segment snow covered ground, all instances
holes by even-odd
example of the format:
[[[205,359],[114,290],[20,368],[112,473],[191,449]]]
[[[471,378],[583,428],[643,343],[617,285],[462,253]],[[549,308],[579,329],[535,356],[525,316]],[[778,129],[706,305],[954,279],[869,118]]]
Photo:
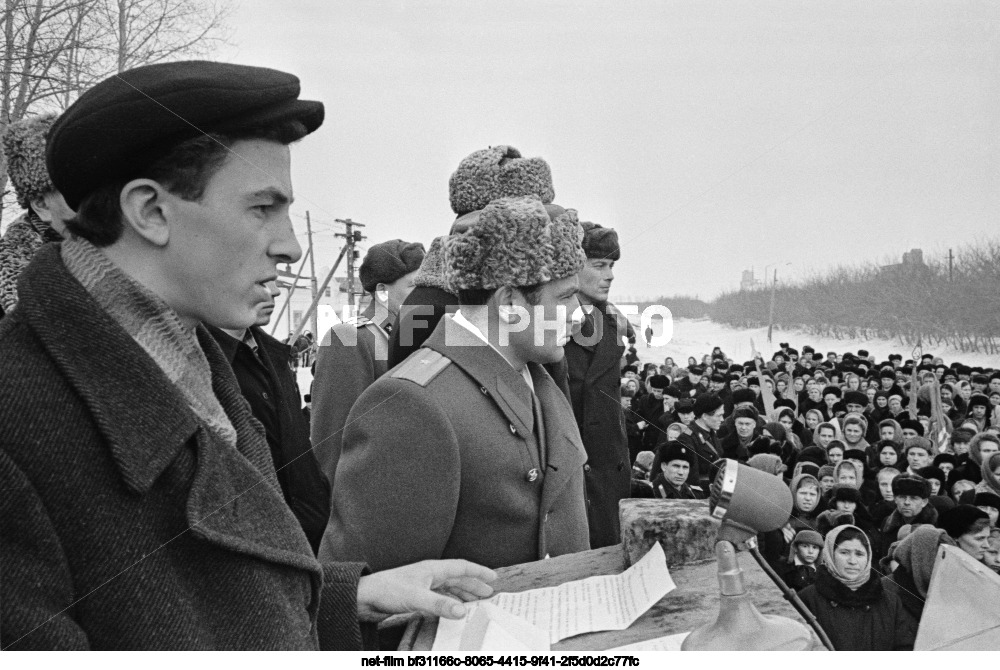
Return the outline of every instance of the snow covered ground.
[[[699,360],[705,354],[710,354],[713,347],[718,346],[731,358],[740,363],[751,358],[750,338],[767,360],[778,348],[779,342],[786,342],[798,350],[809,344],[824,355],[829,351],[857,353],[859,349],[866,349],[880,361],[886,359],[890,353],[898,353],[909,359],[912,348],[901,344],[897,341],[852,339],[837,339],[817,337],[795,330],[774,330],[772,344],[766,341],[766,327],[755,329],[738,329],[715,323],[707,319],[676,319],[673,323],[673,334],[668,343],[647,348],[641,334],[641,328],[635,327],[638,335],[636,346],[640,361],[662,364],[665,357],[671,356],[678,365],[685,365],[690,355]],[[925,352],[943,358],[947,364],[957,360],[971,366],[986,366],[1000,369],[1000,360],[985,354],[965,353],[955,350],[927,348]],[[301,391],[307,394],[312,378],[308,369],[299,369],[298,378]],[[661,322],[653,319],[654,335],[660,336]]]

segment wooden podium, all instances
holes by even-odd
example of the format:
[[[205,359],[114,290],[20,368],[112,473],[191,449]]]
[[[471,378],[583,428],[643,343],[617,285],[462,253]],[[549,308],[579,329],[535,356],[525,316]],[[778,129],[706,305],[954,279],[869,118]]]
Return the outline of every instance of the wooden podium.
[[[647,532],[642,539],[647,543],[658,540],[664,547],[672,577],[677,586],[626,630],[589,633],[566,639],[552,646],[554,651],[599,651],[669,635],[687,632],[716,619],[719,608],[719,589],[715,559],[685,561],[683,557],[692,556],[691,536],[674,526],[670,532],[652,540]],[[628,555],[636,555],[635,542],[629,539],[635,524],[626,524],[626,506],[640,501],[622,501],[624,544],[499,569],[495,590],[499,592],[515,592],[551,586],[596,575],[619,574],[628,567]],[[739,557],[748,592],[761,613],[784,616],[806,624],[749,554],[743,553]],[[399,647],[399,651],[430,651],[437,629],[437,619],[416,618],[408,624]],[[679,512],[690,512],[695,501],[677,501],[655,508],[674,519]],[[707,515],[707,507],[703,501],[697,501],[695,516]],[[642,510],[648,521],[651,501],[643,501]],[[708,535],[699,529],[698,533],[707,543]],[[678,546],[678,542],[687,542],[686,546]]]

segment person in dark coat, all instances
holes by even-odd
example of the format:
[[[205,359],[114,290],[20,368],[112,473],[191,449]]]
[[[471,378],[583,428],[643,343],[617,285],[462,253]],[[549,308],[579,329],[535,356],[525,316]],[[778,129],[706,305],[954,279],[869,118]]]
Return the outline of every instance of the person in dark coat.
[[[364,390],[387,371],[389,337],[403,301],[413,287],[413,280],[424,257],[424,245],[396,239],[372,245],[368,250],[358,272],[363,288],[371,297],[369,305],[358,316],[336,325],[324,336],[319,347],[311,395],[311,439],[314,451],[324,474],[330,482],[334,481],[341,450],[344,426],[351,407]]]
[[[572,312],[568,312],[564,330],[534,318],[528,328],[500,331],[540,310],[553,320],[559,307],[575,303],[577,275],[584,261],[575,214],[571,209],[553,219],[538,197],[500,198],[487,205],[475,226],[449,238],[446,248],[448,280],[458,290],[462,306],[454,316],[446,315],[421,349],[366,389],[352,409],[345,428],[342,454],[333,488],[333,512],[320,552],[321,559],[360,560],[379,570],[427,559],[466,558],[495,568],[589,549],[584,473],[586,457],[570,404],[541,364],[561,359]],[[518,236],[503,234],[510,225],[518,226]],[[628,495],[630,469],[625,469],[625,488]]]
[[[749,450],[750,446],[762,433],[762,428],[758,425],[759,415],[754,407],[741,407],[735,410],[731,418],[734,424],[734,430],[719,440],[723,458],[734,459],[742,463],[746,463],[750,456]]]
[[[629,496],[629,459],[622,406],[617,402],[621,360],[624,350],[622,338],[635,336],[628,321],[607,299],[613,276],[613,266],[620,258],[617,233],[612,229],[585,222],[583,247],[588,257],[579,277],[579,299],[584,311],[582,328],[565,347],[568,382],[573,409],[587,455],[585,468],[591,547],[595,549],[620,543],[619,501]],[[656,442],[643,439],[644,448],[652,448]]]
[[[789,548],[787,559],[779,573],[786,585],[798,592],[815,583],[818,575],[819,560],[824,544],[822,536],[814,530],[805,529],[799,531],[794,537]]]
[[[451,208],[457,217],[448,235],[463,233],[476,219],[477,213],[496,198],[535,195],[546,205],[553,203],[554,193],[551,170],[547,162],[540,157],[524,158],[518,149],[508,145],[498,145],[474,152],[463,159],[449,179],[449,197]],[[441,236],[433,241],[414,280],[414,289],[402,303],[397,324],[390,336],[388,352],[388,368],[392,369],[421,347],[445,314],[453,314],[459,307],[458,296],[448,284],[444,276],[443,246],[447,236]]]
[[[703,492],[694,490],[686,482],[695,459],[694,451],[689,447],[678,441],[668,441],[659,448],[656,459],[660,467],[660,471],[652,481],[652,486],[655,497],[663,499],[699,499],[704,498]]]
[[[261,327],[269,322],[278,290],[275,282],[267,282],[273,298],[259,309],[256,325],[248,329],[228,331],[206,324],[207,329],[219,346],[233,370],[242,394],[249,404],[252,414],[263,426],[283,497],[302,527],[314,552],[318,551],[330,512],[330,486],[320,469],[311,448],[307,421],[301,410],[301,393],[290,367],[291,348],[263,332]]]
[[[902,540],[895,544],[891,557],[897,565],[893,571],[882,578],[884,588],[899,597],[904,609],[911,616],[913,627],[917,627],[921,619],[939,547],[943,544],[955,546],[955,543],[944,530],[925,524],[915,528]]]
[[[300,525],[283,498],[265,436],[242,395],[226,359],[202,321],[232,329],[250,328],[269,293],[263,284],[276,278],[278,263],[293,263],[302,256],[287,211],[292,198],[289,143],[306,135],[322,123],[322,103],[298,100],[298,78],[272,69],[197,61],[161,63],[119,73],[84,93],[51,127],[46,148],[52,181],[78,216],[67,223],[71,238],[42,248],[24,271],[17,308],[0,322],[0,510],[0,648],[14,649],[358,649],[364,642],[359,622],[412,611],[460,618],[465,608],[432,588],[468,598],[489,596],[492,571],[466,562],[428,562],[370,576],[362,563],[319,564]]]
[[[891,544],[896,541],[899,529],[904,525],[919,525],[924,524],[935,525],[938,519],[938,515],[934,507],[929,504],[930,486],[926,480],[919,476],[902,473],[894,478],[891,483],[896,509],[882,523],[876,535],[875,554],[877,561],[886,555]]]
[[[813,614],[830,639],[835,651],[875,651],[912,650],[916,635],[916,628],[897,595],[883,588],[881,575],[872,570],[873,557],[869,540],[862,530],[850,524],[831,529],[825,539],[821,566],[818,570],[816,583],[803,589],[799,595],[804,604]]]
[[[695,466],[687,482],[693,486],[698,486],[704,491],[708,491],[710,482],[715,475],[714,463],[723,457],[716,431],[723,421],[723,401],[714,394],[701,394],[695,401],[693,408],[695,419],[690,425],[691,433],[691,440],[695,446],[696,454]]]

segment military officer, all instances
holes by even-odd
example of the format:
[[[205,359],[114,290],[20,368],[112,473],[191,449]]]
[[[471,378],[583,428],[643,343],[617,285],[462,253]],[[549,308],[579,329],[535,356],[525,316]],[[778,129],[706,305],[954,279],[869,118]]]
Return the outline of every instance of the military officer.
[[[690,472],[695,466],[695,452],[688,446],[673,440],[669,440],[659,447],[657,455],[657,465],[660,471],[652,482],[655,496],[664,499],[699,499],[704,497],[701,491],[696,491],[686,483]]]
[[[371,302],[359,315],[333,327],[322,341],[318,353],[312,391],[311,440],[315,454],[328,481],[333,483],[340,454],[344,424],[353,404],[367,387],[387,371],[389,337],[401,304],[413,287],[413,280],[424,257],[424,245],[396,239],[373,245],[366,254],[359,271],[359,276],[364,290],[371,295]]]
[[[584,261],[575,211],[548,205],[533,196],[496,199],[480,211],[466,231],[447,238],[444,255],[448,283],[457,290],[461,308],[453,315],[445,315],[420,349],[365,390],[351,411],[344,432],[343,451],[333,488],[333,511],[319,555],[359,558],[378,571],[422,559],[460,557],[498,567],[589,549],[583,478],[585,455],[570,404],[542,364],[561,360],[577,298],[577,275]]]

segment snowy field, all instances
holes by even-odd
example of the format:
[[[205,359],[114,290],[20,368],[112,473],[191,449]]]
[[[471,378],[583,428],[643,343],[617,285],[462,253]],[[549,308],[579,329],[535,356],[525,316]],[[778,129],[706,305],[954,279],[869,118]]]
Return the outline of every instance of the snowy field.
[[[715,323],[707,319],[678,319],[673,322],[673,334],[667,344],[647,348],[638,327],[636,349],[641,361],[661,364],[668,355],[679,365],[685,365],[688,357],[693,356],[699,360],[705,354],[710,354],[713,347],[718,346],[732,359],[741,363],[751,358],[751,338],[758,349],[768,360],[780,342],[786,342],[800,351],[804,345],[810,345],[825,355],[829,351],[857,353],[859,349],[866,349],[880,361],[885,360],[890,353],[898,353],[909,359],[912,348],[895,341],[838,339],[816,337],[796,330],[774,330],[772,344],[766,341],[766,327],[755,329],[737,329]],[[963,353],[959,351],[927,347],[924,352],[943,358],[947,364],[957,360],[971,366],[1000,367],[1000,360],[981,353]],[[312,379],[309,369],[299,369],[298,382],[303,393],[307,393]],[[661,321],[654,319],[654,335],[660,335]]]

